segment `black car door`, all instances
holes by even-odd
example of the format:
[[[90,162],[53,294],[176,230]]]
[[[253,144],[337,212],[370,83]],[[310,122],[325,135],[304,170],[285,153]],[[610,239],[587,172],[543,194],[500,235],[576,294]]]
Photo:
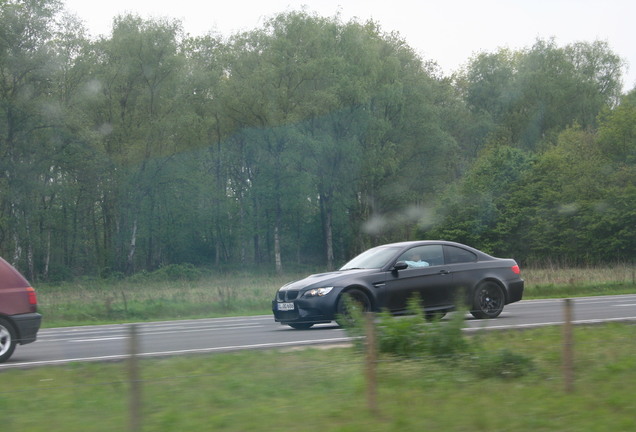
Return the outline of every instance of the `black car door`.
[[[478,262],[478,257],[471,251],[458,247],[445,244],[444,249],[445,261],[453,276],[453,283],[448,292],[448,304],[459,301],[469,301],[469,297],[466,297],[470,289],[476,285],[476,283],[482,279],[482,271]]]
[[[422,303],[427,308],[433,308],[437,306],[448,304],[448,291],[452,283],[452,275],[444,264],[442,245],[427,245],[413,248],[405,252],[397,261],[407,263],[408,268],[393,271],[385,283],[386,294],[384,307],[395,313],[406,311],[409,299],[418,295]]]

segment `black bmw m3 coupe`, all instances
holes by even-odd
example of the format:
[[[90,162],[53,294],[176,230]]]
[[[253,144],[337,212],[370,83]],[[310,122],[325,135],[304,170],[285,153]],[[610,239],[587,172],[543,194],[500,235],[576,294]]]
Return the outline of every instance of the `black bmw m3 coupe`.
[[[272,304],[275,321],[299,329],[307,329],[315,324],[336,321],[340,324],[347,314],[347,302],[355,302],[364,311],[389,311],[395,314],[407,313],[409,300],[416,296],[420,299],[424,312],[430,316],[442,316],[463,302],[473,316],[477,318],[494,318],[500,315],[505,305],[522,299],[524,282],[520,275],[520,268],[513,259],[496,258],[466,245],[445,241],[414,241],[381,245],[368,250],[354,258],[337,271],[311,275],[301,280],[289,283],[279,289]]]

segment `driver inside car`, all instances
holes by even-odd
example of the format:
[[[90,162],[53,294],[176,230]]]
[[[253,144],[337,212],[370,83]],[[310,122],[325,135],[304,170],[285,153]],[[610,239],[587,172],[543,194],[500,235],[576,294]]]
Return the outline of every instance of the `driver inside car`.
[[[410,258],[406,260],[405,261],[409,268],[415,268],[426,267],[430,265],[427,261],[425,261],[421,260],[421,257],[419,253],[416,252],[411,254]]]

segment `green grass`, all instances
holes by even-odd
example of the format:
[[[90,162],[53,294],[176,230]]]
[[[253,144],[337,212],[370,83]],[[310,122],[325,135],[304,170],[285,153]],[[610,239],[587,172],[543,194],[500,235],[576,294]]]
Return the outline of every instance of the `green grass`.
[[[636,380],[636,325],[609,324],[600,326],[578,327],[574,329],[575,367],[574,393],[565,393],[561,373],[561,329],[557,327],[518,331],[485,333],[476,337],[479,345],[495,352],[504,349],[532,358],[533,368],[520,378],[482,378],[471,366],[475,359],[461,358],[453,362],[441,362],[431,358],[403,360],[385,356],[379,358],[377,377],[379,415],[372,415],[367,406],[364,357],[352,348],[279,350],[141,360],[143,431],[256,431],[351,432],[444,430],[449,431],[636,431],[636,422],[633,384]],[[127,430],[129,385],[126,381],[126,363],[82,364],[1,372],[0,408],[4,430],[63,432]]]
[[[527,299],[546,298],[577,297],[584,296],[625,294],[636,293],[636,265],[618,263],[601,267],[549,267],[522,269],[522,275],[526,282],[526,288],[523,297]]]
[[[240,274],[207,276],[191,279],[143,279],[135,278],[119,280],[87,279],[61,284],[44,284],[36,286],[40,311],[44,317],[43,323],[45,327],[142,321],[266,314],[271,313],[271,302],[277,289],[290,280],[290,276],[281,276]]]
[[[204,274],[187,267],[183,269],[172,265],[170,273],[164,270],[153,274],[142,274],[126,279],[111,279],[87,278],[60,284],[36,284],[40,310],[44,317],[43,326],[48,327],[72,326],[78,325],[228,316],[269,314],[272,310],[270,304],[277,289],[285,283],[306,276],[309,272],[288,274],[280,276],[261,273]],[[604,267],[523,269],[522,274],[526,281],[525,299],[568,297],[636,293],[635,266],[618,264]]]
[[[383,355],[378,365],[378,416],[369,412],[366,396],[364,357],[353,348],[312,349],[247,352],[141,360],[143,431],[211,430],[218,431],[412,431],[433,430],[462,431],[636,431],[633,385],[636,380],[636,325],[610,324],[575,328],[575,392],[565,393],[561,370],[561,331],[560,327],[471,335],[471,344],[480,348],[457,360],[442,362],[430,357],[404,359]],[[121,280],[85,279],[71,283],[36,285],[45,327],[270,313],[270,303],[276,290],[286,282],[305,276],[299,273],[280,276],[257,274],[192,274],[173,267],[174,274],[143,275]],[[10,369],[1,372],[0,409],[4,429],[55,432],[127,430],[129,413],[125,362],[76,364],[23,370]],[[635,293],[633,266],[614,266],[602,268],[556,269],[525,269],[522,274],[526,281],[525,299]],[[502,368],[524,373],[501,374],[491,372]]]

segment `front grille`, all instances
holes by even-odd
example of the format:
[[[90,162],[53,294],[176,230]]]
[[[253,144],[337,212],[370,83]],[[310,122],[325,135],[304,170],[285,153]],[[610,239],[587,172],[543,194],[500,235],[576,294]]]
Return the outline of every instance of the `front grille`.
[[[299,291],[292,290],[290,291],[286,290],[284,291],[279,291],[277,296],[277,300],[281,302],[285,302],[295,300],[298,296]]]
[[[276,311],[275,316],[277,321],[294,321],[298,319],[299,315],[298,311]]]

